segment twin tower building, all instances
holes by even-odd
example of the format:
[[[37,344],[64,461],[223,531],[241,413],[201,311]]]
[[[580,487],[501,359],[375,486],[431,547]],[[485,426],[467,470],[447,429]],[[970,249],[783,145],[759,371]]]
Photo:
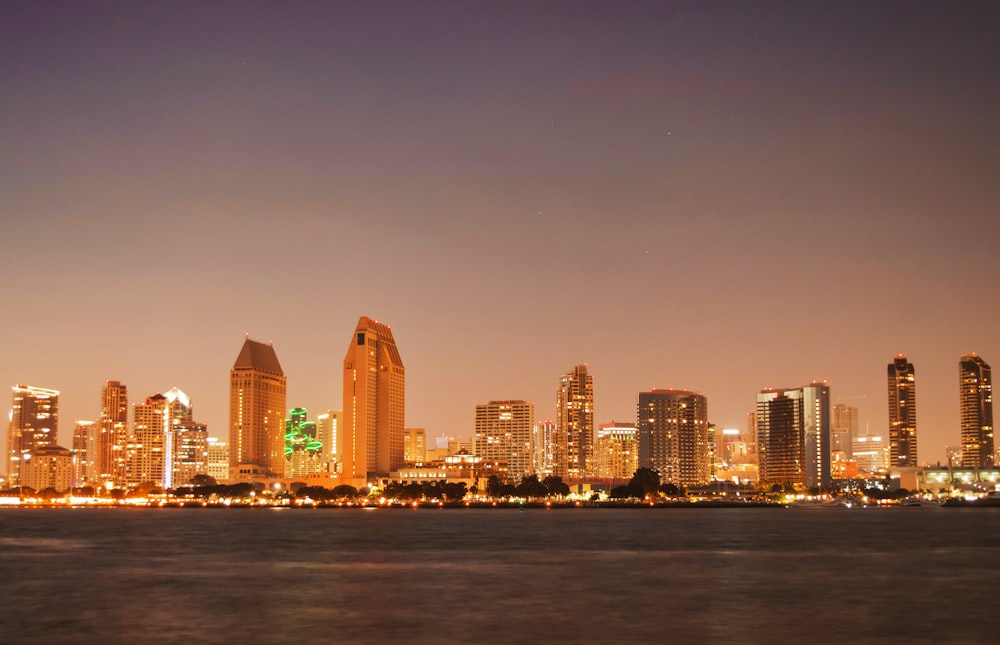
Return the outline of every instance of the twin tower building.
[[[335,430],[337,451],[340,457],[339,478],[345,481],[362,480],[370,473],[389,473],[403,466],[403,449],[405,394],[405,369],[389,326],[365,316],[360,318],[344,358],[343,387],[343,411]],[[273,347],[247,338],[231,371],[230,402],[230,470],[233,479],[283,476],[285,467],[285,445],[286,379]]]

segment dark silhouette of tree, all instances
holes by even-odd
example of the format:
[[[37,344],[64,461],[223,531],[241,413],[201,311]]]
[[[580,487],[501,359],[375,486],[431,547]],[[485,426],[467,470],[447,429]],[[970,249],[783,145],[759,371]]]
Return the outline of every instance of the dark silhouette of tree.
[[[354,499],[358,498],[360,494],[358,489],[348,484],[341,484],[332,489],[333,498],[338,499]]]
[[[197,474],[192,477],[188,483],[193,486],[214,486],[218,484],[215,478],[206,474]]]
[[[609,497],[612,499],[626,499],[631,497],[631,491],[629,485],[622,485],[614,487],[610,490]]]
[[[638,469],[630,480],[628,486],[633,497],[642,499],[648,496],[655,497],[660,485],[660,474],[656,471],[645,467]]]
[[[670,482],[668,482],[659,486],[659,491],[670,497],[676,497],[681,494],[681,490],[674,484]]]
[[[570,491],[568,485],[564,483],[561,476],[555,476],[549,475],[542,482],[547,491],[547,496],[564,496],[569,495]]]
[[[515,493],[518,496],[528,498],[535,498],[546,497],[548,490],[544,483],[539,480],[537,474],[533,474],[522,477],[521,482],[516,486]]]
[[[486,486],[486,493],[488,497],[497,498],[501,496],[501,490],[504,483],[495,475],[491,475],[488,480]]]

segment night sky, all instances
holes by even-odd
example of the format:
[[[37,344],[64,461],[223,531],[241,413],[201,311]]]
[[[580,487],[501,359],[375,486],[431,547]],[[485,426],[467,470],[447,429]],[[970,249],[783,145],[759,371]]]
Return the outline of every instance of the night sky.
[[[920,459],[936,462],[958,441],[958,356],[973,351],[999,367],[1000,3],[992,2],[573,2],[7,2],[0,4],[0,209],[3,225],[0,385],[26,384],[61,389],[60,444],[70,446],[74,418],[94,419],[105,379],[125,381],[132,403],[175,386],[187,392],[211,436],[228,437],[228,374],[245,336],[273,343],[288,378],[288,406],[340,409],[342,361],[359,315],[391,324],[407,370],[407,425],[427,428],[428,435],[471,435],[475,404],[506,397],[533,400],[537,419],[553,417],[559,375],[584,362],[595,377],[596,421],[635,421],[636,393],[654,387],[688,388],[707,395],[711,422],[741,429],[760,389],[829,379],[833,401],[859,406],[862,431],[887,432],[886,365],[901,351],[916,365]]]

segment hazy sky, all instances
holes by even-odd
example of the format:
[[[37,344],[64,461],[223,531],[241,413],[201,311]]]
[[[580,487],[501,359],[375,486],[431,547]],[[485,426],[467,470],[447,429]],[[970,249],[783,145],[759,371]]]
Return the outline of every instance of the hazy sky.
[[[886,364],[901,351],[916,365],[920,459],[937,461],[958,438],[958,356],[971,351],[999,364],[1000,4],[993,2],[572,2],[7,2],[0,4],[0,212],[3,222],[0,384],[23,383],[61,389],[60,443],[70,446],[73,418],[96,418],[105,379],[125,381],[133,403],[175,386],[185,390],[212,436],[228,436],[228,377],[245,334],[273,343],[288,378],[288,407],[340,409],[342,361],[359,315],[391,324],[407,370],[407,425],[426,427],[429,434],[471,434],[475,404],[502,397],[533,400],[536,418],[553,418],[558,377],[583,362],[594,375],[597,421],[634,421],[636,392],[653,387],[689,388],[707,395],[711,422],[741,428],[759,390],[829,379],[833,399],[857,406],[874,433],[887,429]]]

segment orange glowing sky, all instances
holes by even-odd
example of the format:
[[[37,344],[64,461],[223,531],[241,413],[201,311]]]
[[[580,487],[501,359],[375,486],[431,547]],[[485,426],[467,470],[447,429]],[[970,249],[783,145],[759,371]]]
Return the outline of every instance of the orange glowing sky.
[[[958,356],[971,351],[999,363],[1000,13],[997,3],[485,2],[481,3],[35,2],[0,5],[0,201],[5,245],[0,264],[6,298],[0,325],[0,381],[61,389],[60,444],[70,445],[73,419],[95,418],[105,379],[125,381],[133,403],[175,386],[188,393],[212,436],[228,436],[228,374],[246,333],[274,344],[289,381],[288,407],[340,409],[342,360],[359,315],[390,323],[407,369],[407,424],[437,434],[471,435],[475,404],[507,397],[534,401],[536,418],[553,418],[557,378],[577,363],[587,363],[595,380],[597,422],[634,421],[636,392],[654,387],[688,388],[707,395],[711,422],[742,429],[758,390],[828,379],[833,400],[856,405],[874,433],[887,429],[886,364],[901,351],[916,365],[920,459],[938,462],[958,439]]]

